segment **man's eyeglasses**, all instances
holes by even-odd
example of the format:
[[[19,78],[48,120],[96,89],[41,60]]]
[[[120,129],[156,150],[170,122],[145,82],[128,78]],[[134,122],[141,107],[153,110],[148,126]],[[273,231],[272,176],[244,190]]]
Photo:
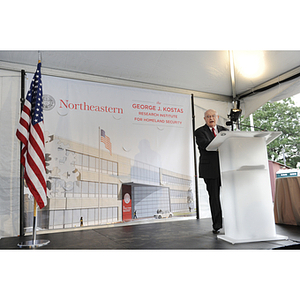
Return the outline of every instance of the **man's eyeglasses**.
[[[208,119],[212,118],[216,118],[218,116],[216,115],[207,115],[206,118]]]

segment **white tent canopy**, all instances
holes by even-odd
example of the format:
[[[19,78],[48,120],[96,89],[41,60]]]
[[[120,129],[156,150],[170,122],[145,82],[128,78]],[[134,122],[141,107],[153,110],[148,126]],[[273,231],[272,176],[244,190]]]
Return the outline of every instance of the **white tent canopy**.
[[[235,95],[240,102],[243,113],[246,117],[266,102],[278,100],[300,93],[300,51],[232,51],[232,59],[230,59],[230,51],[221,51],[39,51],[0,51],[0,69],[17,70],[25,69],[26,72],[34,72],[38,58],[41,57],[43,74],[107,83],[175,92],[187,94],[194,94],[196,105],[204,109],[212,107],[217,109],[222,118],[226,118]],[[231,73],[231,61],[233,65],[234,73]],[[261,88],[265,89],[256,93],[256,90]]]

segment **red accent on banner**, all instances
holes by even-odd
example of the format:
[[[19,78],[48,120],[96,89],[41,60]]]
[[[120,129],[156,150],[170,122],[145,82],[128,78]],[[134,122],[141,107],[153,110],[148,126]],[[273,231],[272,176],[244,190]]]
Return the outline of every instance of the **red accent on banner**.
[[[132,207],[131,190],[131,186],[129,185],[122,185],[122,213],[123,221],[130,220],[132,219]]]
[[[130,198],[130,202],[127,204],[123,198],[123,221],[127,220],[131,220],[132,218],[132,204],[131,206],[132,202]]]

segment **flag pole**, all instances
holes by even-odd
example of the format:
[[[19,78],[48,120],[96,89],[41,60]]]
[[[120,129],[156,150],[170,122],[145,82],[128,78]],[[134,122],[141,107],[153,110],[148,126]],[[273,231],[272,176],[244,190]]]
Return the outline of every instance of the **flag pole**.
[[[22,164],[20,162],[20,236],[24,236],[24,168]],[[25,70],[21,70],[21,96],[20,100],[21,104],[21,112],[22,112],[25,100],[25,77],[26,75]],[[22,143],[20,143],[20,156],[21,158],[22,148]]]
[[[28,134],[29,130],[31,133],[31,128],[36,128],[41,134],[37,135],[40,137],[41,136],[44,138],[43,130],[37,121],[40,116],[39,113],[44,111],[38,108],[42,105],[42,86],[40,69],[41,67],[41,55],[39,51],[39,58],[37,70],[33,78],[32,83],[30,89],[26,98],[27,100],[25,112],[22,109],[21,116],[20,123],[18,127],[16,135],[21,142],[26,145],[24,148],[27,156],[28,151],[27,147],[27,143],[29,139],[24,130],[24,128]],[[20,248],[37,248],[46,245],[51,242],[48,240],[36,240],[36,235],[37,221],[36,217],[37,215],[37,202],[35,196],[34,198],[33,226],[33,237],[31,241],[26,241],[16,244]],[[37,109],[35,110],[35,117],[34,121],[37,122],[33,125],[30,116],[32,112],[31,110],[29,114],[28,110],[32,109],[31,105],[34,101],[34,110],[36,105]],[[29,188],[32,193],[40,195],[39,191],[36,190],[36,187],[31,185]],[[24,157],[24,152],[23,155],[23,163],[25,168],[25,159],[28,164],[28,161]],[[35,153],[36,149],[35,150],[33,146],[34,152],[33,149],[30,153]],[[44,149],[37,148],[40,150],[44,153]],[[46,201],[42,200],[44,205],[42,207],[45,205]],[[22,162],[22,151],[21,153],[21,164]],[[23,125],[27,125],[29,124],[29,128]],[[43,120],[43,116],[42,114],[41,120]],[[26,172],[27,179],[29,178]],[[30,127],[32,126],[37,126],[39,127]],[[28,123],[27,120],[31,121]],[[35,193],[32,192],[32,188],[33,190]],[[41,142],[44,144],[44,141]],[[36,176],[36,173],[33,174]]]
[[[34,197],[34,205],[33,220],[33,242],[32,242],[34,246],[36,243],[36,226],[37,228],[36,220],[37,210],[36,201]]]
[[[23,242],[17,244],[19,248],[37,248],[41,247],[50,243],[50,240],[36,240],[36,236],[37,220],[37,203],[35,197],[34,199],[34,203],[33,220],[33,231],[32,240],[27,241]]]

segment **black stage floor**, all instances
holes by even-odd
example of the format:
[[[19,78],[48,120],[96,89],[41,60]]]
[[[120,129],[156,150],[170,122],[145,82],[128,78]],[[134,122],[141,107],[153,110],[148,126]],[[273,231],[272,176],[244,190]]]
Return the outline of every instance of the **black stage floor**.
[[[38,248],[40,250],[46,250],[55,249],[59,250],[78,249],[94,249],[92,250],[103,249],[108,250],[115,249],[126,250],[137,249],[141,250],[146,249],[186,250],[191,249],[195,250],[199,249],[214,250],[247,250],[296,249],[300,249],[300,226],[276,225],[276,234],[287,236],[289,240],[255,242],[234,244],[218,239],[216,235],[211,232],[211,219],[202,219],[172,218],[174,219],[156,220],[152,222],[146,223],[139,221],[131,222],[123,226],[117,225],[102,227],[90,227],[79,228],[75,230],[67,230],[63,232],[52,232],[37,234],[37,240],[44,239],[51,241],[48,245]],[[8,237],[0,239],[0,249],[21,249],[16,245],[27,240],[32,240],[32,235],[22,237]],[[220,234],[225,234],[222,230]]]

